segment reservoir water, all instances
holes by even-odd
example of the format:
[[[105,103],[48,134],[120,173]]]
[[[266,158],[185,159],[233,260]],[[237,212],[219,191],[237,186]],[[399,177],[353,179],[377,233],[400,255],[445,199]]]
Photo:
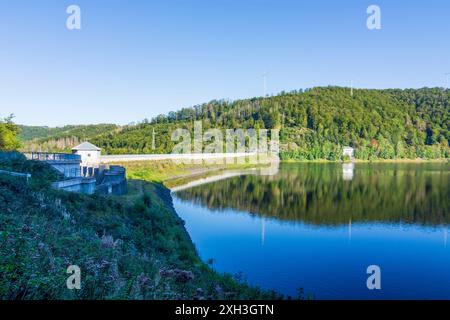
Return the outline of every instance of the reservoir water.
[[[317,299],[450,299],[450,201],[450,163],[404,164],[282,164],[275,175],[244,174],[174,192],[174,205],[177,212],[186,223],[186,227],[204,262],[212,259],[215,270],[239,275],[253,285],[274,290],[294,298],[300,295]],[[367,268],[372,265],[380,266],[380,289],[369,290],[367,286]]]

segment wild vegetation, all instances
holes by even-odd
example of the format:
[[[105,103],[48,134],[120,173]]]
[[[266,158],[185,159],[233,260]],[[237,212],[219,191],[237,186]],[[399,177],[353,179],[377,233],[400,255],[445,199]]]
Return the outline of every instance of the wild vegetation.
[[[0,119],[0,150],[9,151],[15,150],[20,147],[20,142],[18,138],[19,130],[18,126],[13,123],[12,118],[13,120],[13,115],[12,115],[4,119]]]
[[[275,293],[248,287],[239,275],[235,276],[218,274],[209,266],[200,260],[190,239],[183,226],[183,222],[174,212],[169,191],[160,184],[137,181],[130,181],[130,193],[123,197],[92,196],[63,192],[50,189],[50,182],[58,178],[53,170],[44,163],[29,161],[18,155],[4,154],[0,158],[0,168],[31,173],[33,177],[28,185],[22,178],[0,175],[0,275],[0,299],[265,299],[280,298]],[[79,265],[82,273],[82,290],[68,290],[66,286],[68,265]]]
[[[356,158],[365,160],[384,159],[410,159],[421,158],[426,159],[449,158],[450,154],[449,142],[450,138],[450,111],[449,104],[450,90],[434,88],[399,90],[395,89],[383,90],[354,90],[352,96],[349,88],[333,87],[319,87],[303,91],[283,92],[277,96],[230,101],[214,101],[162,115],[135,125],[126,126],[116,130],[109,130],[87,137],[95,144],[103,148],[104,152],[113,154],[160,153],[171,152],[175,142],[171,141],[171,133],[177,128],[193,129],[193,121],[202,121],[204,129],[213,128],[231,128],[280,129],[282,159],[311,160],[323,159],[332,160],[340,159],[343,146],[353,146],[356,151]],[[57,146],[49,142],[55,139],[49,137],[31,142],[52,150]],[[68,132],[58,139],[72,136],[81,137]]]

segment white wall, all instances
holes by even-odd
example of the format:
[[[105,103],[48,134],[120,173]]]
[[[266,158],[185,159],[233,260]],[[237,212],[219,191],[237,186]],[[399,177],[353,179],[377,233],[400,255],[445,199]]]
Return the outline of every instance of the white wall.
[[[257,155],[256,151],[251,153],[209,153],[187,154],[158,154],[126,155],[106,155],[99,157],[102,163],[122,162],[137,161],[147,161],[170,160],[201,160],[216,159],[237,158],[241,158],[255,156]]]
[[[80,175],[80,165],[77,163],[68,163],[58,162],[60,163],[51,164],[51,166],[64,175],[65,178],[70,178],[79,177]]]
[[[75,154],[77,154],[81,156],[81,166],[97,167],[100,163],[100,159],[101,151],[76,151]]]
[[[52,185],[54,188],[59,189],[66,191],[79,193],[92,194],[95,192],[96,181],[95,180],[95,179],[73,178],[75,179],[54,182]]]

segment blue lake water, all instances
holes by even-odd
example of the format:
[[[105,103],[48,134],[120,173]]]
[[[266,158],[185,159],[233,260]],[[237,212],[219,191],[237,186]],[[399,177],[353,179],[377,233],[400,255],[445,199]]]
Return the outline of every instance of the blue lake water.
[[[450,218],[450,166],[446,164],[360,164],[343,166],[338,164],[282,164],[277,174],[273,176],[243,175],[194,187],[174,193],[174,205],[177,212],[186,223],[186,227],[203,260],[214,259],[213,267],[220,272],[239,273],[251,284],[277,291],[295,298],[301,288],[304,292],[303,296],[318,299],[450,299],[450,242],[447,237]],[[367,268],[371,265],[378,265],[381,271],[381,290],[367,289]]]

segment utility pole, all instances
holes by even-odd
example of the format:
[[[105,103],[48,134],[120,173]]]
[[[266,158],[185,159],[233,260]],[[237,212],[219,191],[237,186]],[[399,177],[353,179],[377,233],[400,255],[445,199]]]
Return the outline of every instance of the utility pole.
[[[153,127],[152,132],[152,150],[155,150],[155,131]]]
[[[446,79],[445,91],[446,90],[448,90],[449,83],[449,79],[450,73],[445,73]]]
[[[351,80],[351,97],[353,97],[353,80]]]

